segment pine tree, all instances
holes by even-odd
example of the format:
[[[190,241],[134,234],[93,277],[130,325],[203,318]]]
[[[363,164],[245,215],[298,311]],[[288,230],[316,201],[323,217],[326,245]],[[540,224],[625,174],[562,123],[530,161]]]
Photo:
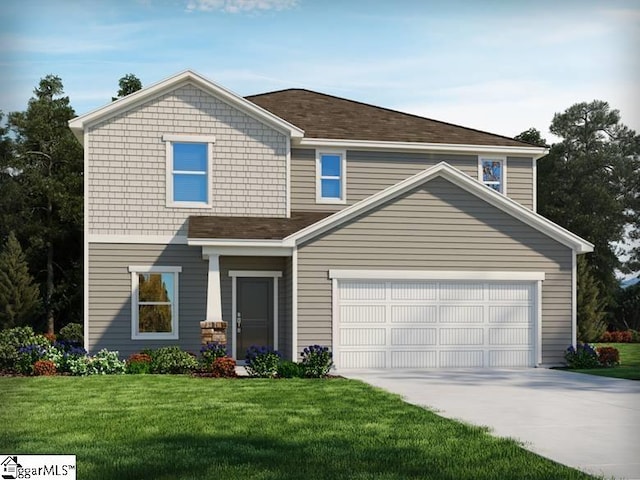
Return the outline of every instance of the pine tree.
[[[577,264],[577,314],[578,340],[582,342],[593,342],[598,341],[606,329],[606,324],[604,320],[606,314],[605,309],[605,302],[601,297],[597,282],[593,274],[591,267],[583,256],[579,256]]]
[[[0,253],[0,327],[7,328],[29,324],[32,316],[38,313],[41,305],[39,290],[28,270],[26,259],[20,244],[12,231]]]

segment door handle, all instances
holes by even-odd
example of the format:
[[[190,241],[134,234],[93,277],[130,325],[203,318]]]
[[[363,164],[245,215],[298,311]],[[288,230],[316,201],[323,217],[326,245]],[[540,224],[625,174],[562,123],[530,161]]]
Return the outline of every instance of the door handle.
[[[241,312],[237,312],[237,319],[236,321],[237,333],[241,333],[242,329],[241,330],[242,321],[242,317]]]

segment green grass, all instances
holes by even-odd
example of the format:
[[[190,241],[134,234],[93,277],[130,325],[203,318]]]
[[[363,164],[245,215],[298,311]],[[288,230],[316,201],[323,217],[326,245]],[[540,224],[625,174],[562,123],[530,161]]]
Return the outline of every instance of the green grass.
[[[595,346],[611,346],[619,350],[620,354],[620,365],[612,368],[582,369],[570,370],[576,372],[600,376],[633,380],[640,380],[640,343],[602,343]]]
[[[77,454],[78,479],[340,479],[490,479],[584,479],[592,477],[524,450],[516,442],[492,437],[486,430],[442,418],[424,409],[404,403],[399,397],[351,380],[341,379],[313,380],[303,379],[281,380],[191,378],[186,376],[125,376],[0,378],[0,450],[8,453],[27,454]]]

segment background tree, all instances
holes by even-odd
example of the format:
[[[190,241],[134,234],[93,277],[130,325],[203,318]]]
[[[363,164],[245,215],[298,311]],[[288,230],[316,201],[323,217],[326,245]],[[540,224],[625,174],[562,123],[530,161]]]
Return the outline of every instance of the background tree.
[[[0,188],[12,194],[0,193],[0,212],[11,212],[3,217],[4,222],[0,227],[0,234],[4,236],[10,231],[14,231],[23,244],[32,271],[43,292],[46,329],[52,334],[57,320],[80,321],[82,313],[82,257],[83,158],[82,149],[68,127],[68,121],[76,115],[67,97],[63,95],[63,86],[60,77],[49,75],[41,79],[24,112],[14,112],[9,115],[8,126],[13,139],[12,152],[0,167]]]
[[[543,147],[547,146],[546,139],[542,138],[540,131],[535,128],[531,128],[527,130],[514,137],[517,140],[523,141],[537,146],[543,146]]]
[[[596,100],[590,103],[579,103],[554,116],[550,131],[563,139],[551,147],[550,154],[538,161],[538,212],[595,244],[595,252],[587,257],[602,298],[608,306],[612,304],[615,292],[619,287],[615,274],[616,269],[623,268],[613,243],[623,241],[625,234],[625,226],[634,222],[633,204],[634,200],[633,184],[637,187],[638,157],[638,135],[620,122],[619,111],[611,109],[606,102]]]
[[[578,257],[577,267],[577,336],[579,341],[584,342],[594,342],[598,340],[606,330],[606,324],[604,320],[606,313],[604,309],[605,305],[605,301],[601,298],[599,289],[591,267],[588,263],[584,255]]]
[[[114,101],[124,97],[141,89],[142,89],[142,84],[140,80],[133,74],[127,74],[119,79],[119,89],[117,93],[117,97],[112,97],[112,101]]]
[[[26,259],[20,244],[12,231],[0,252],[0,328],[11,328],[30,324],[33,316],[37,315],[40,305],[40,292],[28,270]]]

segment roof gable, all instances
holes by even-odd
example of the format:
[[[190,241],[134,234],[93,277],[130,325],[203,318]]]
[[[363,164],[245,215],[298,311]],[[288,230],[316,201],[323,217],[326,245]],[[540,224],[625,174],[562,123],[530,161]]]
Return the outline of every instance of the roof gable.
[[[303,89],[289,89],[245,97],[247,99],[304,130],[306,138],[331,139],[352,139],[382,142],[407,142],[429,144],[473,145],[527,148],[543,151],[540,147],[506,137],[398,111]]]
[[[329,230],[353,219],[435,178],[441,177],[512,216],[517,219],[579,253],[587,253],[593,251],[593,244],[572,233],[538,214],[527,209],[516,202],[473,179],[445,162],[442,162],[402,181],[328,217],[285,238],[283,242],[297,245],[314,238]]]
[[[96,123],[103,121],[184,85],[191,84],[258,120],[278,130],[288,134],[293,138],[304,136],[304,131],[254,103],[249,101],[221,86],[190,70],[183,72],[126,96],[86,114],[70,120],[69,125],[79,141],[83,142],[84,129]]]

